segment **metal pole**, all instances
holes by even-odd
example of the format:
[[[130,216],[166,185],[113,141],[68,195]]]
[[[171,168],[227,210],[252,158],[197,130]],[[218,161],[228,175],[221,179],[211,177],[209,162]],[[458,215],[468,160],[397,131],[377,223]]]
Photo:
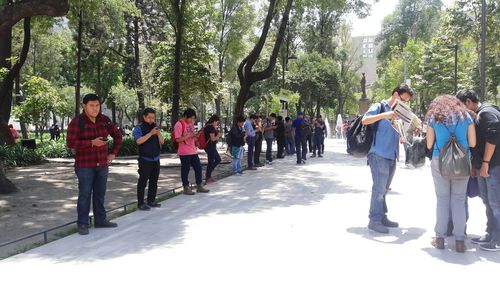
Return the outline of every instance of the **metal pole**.
[[[486,38],[486,0],[481,0],[482,5],[481,22],[481,50],[480,57],[481,55],[480,62],[480,79],[481,95],[480,97],[481,101],[485,101],[486,87],[486,81],[485,64],[486,54],[485,56]]]
[[[458,48],[458,44],[455,44],[454,48],[455,50],[455,74],[454,81],[455,85],[454,90],[455,88],[454,92],[455,96],[457,94],[458,80]]]

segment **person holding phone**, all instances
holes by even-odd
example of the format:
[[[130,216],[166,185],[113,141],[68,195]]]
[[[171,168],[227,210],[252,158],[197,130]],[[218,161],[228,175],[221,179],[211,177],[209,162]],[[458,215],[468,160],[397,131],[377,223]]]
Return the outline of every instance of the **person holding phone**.
[[[66,142],[67,146],[75,151],[75,172],[78,178],[78,185],[79,191],[77,205],[77,211],[78,217],[77,221],[78,233],[84,235],[89,234],[89,215],[91,198],[93,202],[94,225],[96,228],[105,227],[117,227],[117,224],[109,221],[106,217],[106,211],[104,205],[105,196],[109,166],[112,163],[122,144],[122,136],[116,125],[106,116],[101,113],[101,103],[99,97],[94,94],[88,94],[84,96],[82,105],[84,112],[73,118],[68,127],[67,138]],[[108,137],[110,134],[113,139],[113,147],[110,154],[108,152]]]
[[[145,108],[142,115],[143,122],[135,127],[133,131],[134,140],[139,148],[138,168],[139,177],[137,185],[138,210],[149,211],[151,207],[159,207],[162,205],[156,202],[157,189],[157,185],[160,169],[160,157],[161,147],[164,143],[164,139],[155,121],[155,110],[151,108]],[[145,204],[144,199],[146,185],[149,181],[147,200],[147,204]]]

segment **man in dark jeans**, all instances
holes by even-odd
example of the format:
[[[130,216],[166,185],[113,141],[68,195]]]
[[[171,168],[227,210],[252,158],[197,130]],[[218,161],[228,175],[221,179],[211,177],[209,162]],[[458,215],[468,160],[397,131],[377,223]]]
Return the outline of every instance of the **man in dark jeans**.
[[[325,125],[323,121],[322,122],[322,117],[320,114],[316,119],[314,123],[314,127],[313,136],[314,137],[313,142],[314,147],[313,150],[313,155],[310,157],[316,157],[316,150],[318,154],[318,157],[323,157],[322,154],[322,144],[324,141],[324,131]]]
[[[105,227],[117,227],[116,223],[107,220],[104,204],[109,166],[112,163],[122,144],[122,136],[115,124],[113,124],[109,118],[101,113],[101,105],[99,97],[94,94],[86,94],[83,99],[83,106],[84,112],[72,119],[68,127],[67,140],[66,139],[67,146],[75,151],[75,172],[78,178],[78,186],[79,190],[77,206],[78,220],[77,218],[78,234],[85,235],[89,233],[89,216],[91,197],[93,200],[93,204],[94,224],[96,228]],[[112,152],[108,155],[108,135],[111,135],[113,139],[113,145]]]
[[[472,116],[476,116],[476,126],[477,144],[475,149],[473,149],[473,174],[477,175],[479,188],[480,192],[480,196],[486,208],[487,223],[486,232],[483,236],[471,239],[471,243],[480,245],[480,249],[487,251],[496,252],[500,251],[500,150],[496,147],[500,145],[500,110],[497,106],[487,103],[481,103],[474,91],[466,89],[461,89],[457,94],[457,98],[464,103],[469,110]]]
[[[285,145],[285,126],[284,121],[282,116],[278,116],[276,120],[276,127],[277,125],[276,131],[277,151],[277,158],[281,159],[285,157],[284,151]]]
[[[246,142],[248,146],[247,159],[248,165],[247,169],[250,170],[256,170],[256,167],[254,167],[254,156],[255,138],[255,134],[254,125],[256,118],[257,118],[255,114],[252,114],[246,121],[244,124],[243,128],[246,134]]]
[[[369,220],[368,229],[381,233],[389,233],[388,227],[398,227],[399,224],[390,220],[387,216],[388,210],[386,200],[386,196],[389,190],[396,168],[396,160],[399,155],[399,144],[401,140],[399,135],[392,126],[391,121],[397,117],[391,108],[395,105],[398,100],[408,103],[413,95],[411,88],[404,83],[393,90],[390,98],[379,103],[373,104],[365,114],[362,120],[363,125],[377,124],[377,128],[374,134],[374,140],[368,155],[368,161],[370,168],[373,182],[369,212]]]
[[[254,124],[255,124],[254,128],[255,132],[255,142],[254,161],[254,165],[257,167],[262,167],[263,165],[260,161],[260,155],[262,151],[263,134],[262,125],[262,120],[260,115],[257,115],[257,117]]]
[[[264,123],[263,132],[264,139],[266,140],[266,164],[272,165],[272,144],[274,140],[274,131],[277,127],[275,123],[276,115],[275,113],[271,113]]]
[[[206,170],[206,185],[210,184],[215,183],[215,180],[211,177],[212,173],[216,166],[220,164],[221,158],[217,150],[217,144],[218,140],[222,137],[223,133],[221,131],[217,131],[220,125],[220,118],[216,115],[212,115],[209,120],[208,120],[204,130],[205,135],[205,139],[207,142],[205,150],[207,154],[208,162]]]
[[[296,119],[293,121],[292,126],[292,136],[294,137],[295,143],[295,147],[297,159],[297,164],[305,164],[307,152],[307,147],[306,138],[303,136],[302,131],[302,124],[304,121],[304,114],[303,112],[299,112]]]
[[[137,185],[138,210],[150,211],[150,207],[159,207],[162,205],[156,202],[157,185],[160,169],[160,157],[161,147],[164,143],[164,139],[155,121],[155,110],[151,108],[146,108],[142,113],[143,122],[135,127],[133,131],[133,136],[135,141],[139,147],[138,169],[139,177]],[[147,204],[144,201],[145,188],[148,181],[149,181]]]

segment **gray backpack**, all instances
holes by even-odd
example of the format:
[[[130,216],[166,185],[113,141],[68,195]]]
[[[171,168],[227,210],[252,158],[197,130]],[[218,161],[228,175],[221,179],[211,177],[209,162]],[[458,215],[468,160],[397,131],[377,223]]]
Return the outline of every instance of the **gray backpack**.
[[[465,148],[459,143],[455,134],[456,129],[458,122],[456,123],[454,132],[450,132],[451,136],[442,149],[438,147],[439,155],[439,169],[442,177],[449,179],[462,179],[466,178],[470,176],[471,167],[471,163],[470,158],[468,154],[467,148]],[[445,128],[449,131],[446,125]]]

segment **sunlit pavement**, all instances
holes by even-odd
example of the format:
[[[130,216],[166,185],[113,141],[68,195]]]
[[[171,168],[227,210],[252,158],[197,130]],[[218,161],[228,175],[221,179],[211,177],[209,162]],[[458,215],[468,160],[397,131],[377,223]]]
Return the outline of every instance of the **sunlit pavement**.
[[[435,219],[435,196],[429,166],[414,170],[404,168],[404,154],[399,163],[388,199],[389,217],[400,223],[400,228],[391,229],[388,235],[377,234],[367,230],[371,176],[365,160],[346,156],[343,141],[328,140],[324,158],[309,158],[306,165],[296,166],[294,156],[276,160],[273,165],[245,172],[243,176],[232,176],[210,185],[211,193],[192,196],[178,196],[163,203],[162,207],[148,212],[138,211],[115,220],[120,226],[115,229],[90,229],[90,234],[86,236],[75,234],[22,254],[0,261],[0,274],[3,280],[35,278],[41,280],[205,280],[361,280],[364,276],[379,280],[471,280],[483,277],[494,278],[500,271],[500,253],[485,252],[470,243],[469,239],[483,232],[485,224],[484,207],[478,198],[469,200],[470,216],[467,230],[470,235],[466,244],[468,249],[465,254],[455,253],[453,237],[448,238],[445,250],[437,250],[430,245]]]

